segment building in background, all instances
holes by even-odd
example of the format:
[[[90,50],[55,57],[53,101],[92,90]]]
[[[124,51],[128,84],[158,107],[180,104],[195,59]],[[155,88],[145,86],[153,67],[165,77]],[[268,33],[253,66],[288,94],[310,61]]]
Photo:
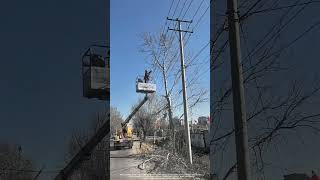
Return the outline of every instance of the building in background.
[[[302,173],[293,173],[295,174],[284,175],[284,179],[282,180],[308,180],[312,179],[306,174]]]
[[[183,126],[183,120],[176,117],[174,118],[173,119],[174,127],[179,127]]]
[[[204,126],[208,125],[208,117],[206,116],[200,116],[202,117],[198,117],[198,125],[203,125]]]

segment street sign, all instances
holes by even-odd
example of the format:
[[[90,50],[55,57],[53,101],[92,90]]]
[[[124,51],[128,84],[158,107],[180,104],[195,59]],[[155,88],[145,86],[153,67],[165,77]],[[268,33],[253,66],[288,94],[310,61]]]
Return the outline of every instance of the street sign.
[[[136,92],[141,93],[152,93],[156,92],[156,85],[154,84],[141,82],[137,82],[136,87]]]

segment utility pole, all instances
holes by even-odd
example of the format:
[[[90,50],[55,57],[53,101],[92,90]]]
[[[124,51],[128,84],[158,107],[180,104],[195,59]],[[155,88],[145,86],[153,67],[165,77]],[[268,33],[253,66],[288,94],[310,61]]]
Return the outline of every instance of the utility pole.
[[[215,109],[213,101],[215,97],[214,93],[215,83],[214,79],[215,77],[214,72],[212,67],[214,67],[214,50],[215,46],[214,41],[216,39],[217,33],[217,23],[218,17],[216,17],[216,15],[217,7],[215,1],[210,1],[210,107],[209,136],[210,136],[209,140],[210,154],[209,152],[210,166],[210,180],[217,180],[217,175],[215,171],[215,163],[214,159],[215,155],[215,145],[212,141],[214,137],[214,130],[215,130],[213,122],[214,118],[214,111]]]
[[[231,66],[232,83],[233,103],[234,118],[235,132],[236,150],[237,160],[237,166],[238,180],[250,180],[250,167],[248,145],[248,140],[247,129],[246,114],[245,99],[243,81],[241,62],[240,34],[239,31],[239,19],[237,7],[237,0],[227,0],[228,15],[229,35]]]
[[[190,33],[194,33],[192,31],[184,30],[181,29],[181,22],[190,23],[192,23],[192,21],[188,21],[177,19],[179,18],[173,19],[167,17],[167,20],[169,20],[178,22],[178,29],[168,29],[170,30],[179,32],[180,51],[181,66],[182,84],[183,97],[184,105],[184,116],[186,140],[187,144],[187,148],[188,156],[190,164],[192,164],[192,153],[191,146],[190,129],[188,119],[188,109],[187,94],[186,89],[185,72],[184,53],[184,48],[183,43],[182,32]]]

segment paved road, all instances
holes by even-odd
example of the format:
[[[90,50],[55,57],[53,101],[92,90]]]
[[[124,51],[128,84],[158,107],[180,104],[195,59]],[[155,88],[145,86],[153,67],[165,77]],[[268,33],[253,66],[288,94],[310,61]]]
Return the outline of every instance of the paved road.
[[[110,166],[111,180],[137,180],[142,178],[134,177],[130,177],[125,174],[144,174],[145,172],[137,167],[141,162],[142,161],[138,160],[134,157],[131,155],[137,154],[137,150],[139,147],[139,141],[134,141],[134,143],[132,149],[129,149],[115,150],[111,147],[114,146],[111,143],[110,158]]]

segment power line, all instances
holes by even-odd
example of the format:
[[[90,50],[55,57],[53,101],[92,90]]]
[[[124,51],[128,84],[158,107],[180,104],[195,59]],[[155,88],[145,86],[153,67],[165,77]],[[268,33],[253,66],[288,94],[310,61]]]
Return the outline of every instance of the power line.
[[[244,6],[250,2],[249,0],[242,0],[244,1],[240,4],[239,2],[239,5],[238,10],[244,8],[242,7],[246,7]]]
[[[215,67],[208,66],[210,67],[208,68],[198,75],[193,75],[192,77],[194,78],[190,80],[192,81],[196,81],[197,80],[204,75],[210,70],[212,70],[216,68],[220,65],[222,64],[222,63],[217,66]],[[213,61],[214,61],[218,60],[220,56],[221,56],[224,51],[224,49],[227,47],[228,41],[227,39],[223,44],[219,49],[220,50],[215,51],[217,52],[217,55],[214,59],[213,57]],[[200,67],[199,70],[201,69]],[[211,53],[210,54],[211,56]],[[209,59],[210,61],[210,58]]]
[[[252,6],[251,5],[251,9],[250,7],[249,10],[244,14],[247,15],[245,14],[250,14],[250,11],[255,7],[262,1],[260,0],[259,1],[255,1],[257,2]],[[207,44],[202,48],[200,50],[197,54],[193,59],[194,61],[201,53],[209,44],[209,43]],[[309,3],[301,3],[301,5],[306,4],[311,4]],[[204,14],[200,17],[203,17],[205,13],[202,13]],[[189,39],[188,37],[188,39],[186,42],[186,45]],[[197,10],[198,11],[200,7],[200,5]],[[202,18],[198,19],[201,20],[201,19]],[[290,7],[292,6],[287,6]],[[198,22],[200,22],[199,20]]]
[[[172,13],[172,17],[174,17],[177,9],[180,3],[180,0],[178,0],[178,2],[176,6],[173,14]],[[169,40],[170,40],[172,39],[172,41],[174,36],[172,35],[175,33],[171,33]],[[171,20],[168,25],[169,26],[171,26]],[[168,29],[166,33],[167,35],[168,31]]]
[[[188,0],[185,0],[183,5],[182,6],[181,10],[178,16],[179,18],[181,16],[181,12],[182,13],[187,1]]]
[[[258,95],[258,100],[262,107],[264,107],[264,102],[262,98],[262,93],[259,86],[258,85],[258,81],[255,77],[254,82],[255,84],[257,89]],[[246,50],[248,54],[249,53],[248,40],[245,35],[242,24],[240,24],[240,31],[242,32],[244,41],[244,46],[246,46]],[[249,58],[250,64],[252,64],[252,60],[250,56]],[[257,107],[258,109],[258,105],[257,104],[254,108],[254,112],[253,110],[254,113]]]
[[[190,66],[191,62],[196,59],[197,59],[198,55],[199,56],[208,46],[209,48],[210,42],[209,42],[205,44],[198,52],[190,61],[187,65],[188,66]]]
[[[178,54],[178,50],[177,48],[176,53],[172,58],[169,59],[172,59],[172,65],[171,64],[169,68],[167,68],[167,72],[171,71],[174,66],[174,63],[175,65],[177,61],[173,61],[177,56]],[[200,22],[209,9],[211,7],[209,6],[208,6],[205,11],[200,17],[197,21],[195,26],[192,28],[194,29],[198,26]],[[195,12],[192,19],[193,20],[199,12],[200,8],[201,8],[203,3],[206,0],[202,0]],[[192,59],[196,59],[201,53],[210,43],[208,43],[202,48],[201,48],[200,52],[198,52],[196,56]],[[188,5],[187,9],[184,14],[183,16],[184,18],[186,14],[190,8],[193,1],[190,1],[189,5]],[[190,37],[190,36],[189,36],[185,44],[186,46],[189,41]],[[168,57],[169,53],[167,53],[164,58],[165,60]],[[183,38],[184,40],[185,38],[185,34]],[[190,24],[188,27],[189,30],[190,26]],[[181,14],[180,12],[180,14],[179,17]],[[185,5],[184,6],[185,8]]]
[[[192,18],[192,21],[194,19],[200,8],[205,0],[202,0],[200,4],[195,12],[195,13]],[[209,7],[210,7],[210,6],[209,5]]]
[[[168,13],[168,17],[169,15],[171,10],[174,2],[176,0],[172,0]]]
[[[194,26],[192,30],[194,31],[199,24],[202,19],[204,16],[208,11],[210,7],[211,6],[208,6],[197,22],[195,26]]]
[[[275,55],[279,55],[280,53],[293,45],[299,40],[302,38],[312,30],[318,26],[320,25],[320,21],[318,21],[316,22],[303,32],[299,35],[293,40],[285,46],[274,52],[270,55],[263,58],[269,58]]]
[[[202,0],[200,4],[194,14],[192,18],[191,19],[192,22],[200,9],[202,5],[205,0]],[[192,24],[189,24],[187,28],[188,31],[190,29],[190,25]],[[184,33],[183,40],[185,40],[185,36],[186,36]],[[189,38],[191,35],[190,33]],[[210,7],[209,5],[208,9]],[[187,44],[187,43],[188,42],[184,43]]]
[[[174,16],[178,6],[179,6],[180,0],[178,0],[178,2],[174,11],[173,17]]]
[[[197,24],[193,27],[192,31],[194,31],[196,27],[197,27],[204,16],[208,11],[210,7],[210,5],[209,5],[204,12],[200,17],[196,23]],[[192,18],[192,22],[193,20],[198,13],[202,5],[205,0],[202,0],[200,4],[196,10]],[[186,46],[188,43],[191,36],[191,34],[189,34],[186,41],[185,41],[184,45]],[[178,49],[177,47],[176,53],[173,57],[173,60],[178,54]],[[187,28],[188,31],[190,28],[190,23]],[[183,40],[185,40],[186,33],[185,35],[184,33]]]
[[[171,2],[169,10],[167,15],[168,17],[170,13],[174,2],[176,0],[172,0],[172,2]],[[165,21],[165,25],[163,26],[163,30],[161,31],[162,33],[162,35],[168,22],[167,18]]]
[[[219,59],[224,51],[224,50],[227,46],[229,41],[227,40],[223,43],[222,48],[221,46],[217,52],[218,52],[218,53],[216,57],[211,60],[214,61],[215,61]],[[212,70],[216,68],[214,67],[208,66],[210,67],[205,70],[200,74],[199,73],[198,79],[210,70]]]
[[[190,8],[192,3],[194,0],[191,0],[187,9],[181,19],[185,19],[184,18],[186,14]]]
[[[295,7],[306,5],[314,3],[320,3],[320,1],[310,1],[312,2],[307,2],[295,4],[293,5],[283,6],[275,8],[271,8],[255,11],[247,14],[243,16],[244,19],[250,16],[255,14],[264,13],[280,10],[286,9],[290,8]]]
[[[32,173],[36,173],[40,172],[38,170],[24,169],[1,169],[0,172],[6,172],[4,171],[11,172],[19,172]],[[57,173],[61,170],[43,170],[42,173]]]
[[[164,34],[164,32],[164,31],[168,22],[167,18],[166,20],[165,18],[165,23],[163,27],[163,30],[161,32],[161,36],[163,33],[165,37],[166,37],[166,36],[168,32],[167,30]],[[172,1],[170,5],[169,11],[168,12],[167,17],[169,17],[171,10],[173,6],[175,0],[172,0]],[[180,0],[179,0],[175,9],[173,13],[174,14],[175,14],[178,4],[179,4]],[[161,50],[161,48],[159,48],[158,54],[160,54]],[[170,24],[171,22],[172,21],[169,22]]]
[[[257,48],[255,48],[245,57],[243,61],[245,62],[249,56],[252,56],[258,52],[267,44],[275,37],[280,34],[280,32],[294,20],[302,11],[303,10],[305,9],[307,5],[305,5],[294,14],[286,23],[279,28],[277,32],[273,34],[267,39],[267,37],[273,32],[277,25],[277,23],[273,25],[273,26],[266,34],[255,46]],[[292,6],[287,12],[283,14],[284,15],[280,18],[279,22],[283,21],[283,20],[289,13],[292,9]],[[300,0],[297,0],[296,3],[297,4]],[[268,41],[263,41],[266,40]],[[262,45],[260,44],[263,43]]]
[[[212,44],[215,44],[221,36],[226,29],[225,26],[226,21],[225,21],[218,30],[216,37],[212,42]],[[189,64],[191,64],[194,60],[195,62],[195,60],[206,47],[210,45],[210,41],[202,48],[201,49],[197,54],[198,55],[196,55],[191,59]],[[208,54],[210,55],[213,53],[211,52]]]
[[[205,0],[202,0],[200,4],[196,10],[191,20],[193,21],[195,17],[200,9],[202,5]],[[210,7],[210,5],[209,5],[205,12],[202,16],[203,16]],[[188,31],[189,29],[191,24],[189,24],[187,28]],[[201,16],[200,20],[197,20],[199,21],[195,24],[198,24],[202,17]],[[184,34],[183,39],[185,39],[185,35]],[[190,33],[189,38],[191,35]],[[186,43],[184,44],[187,44],[187,40]],[[193,29],[194,31],[194,28]]]
[[[252,10],[261,2],[262,2],[262,0],[258,0],[247,10],[246,14],[245,12],[243,16],[245,16]],[[241,18],[240,17],[240,19],[241,19]]]
[[[191,5],[193,1],[194,0],[191,0],[188,7],[183,16],[184,17],[189,10]],[[174,39],[174,33],[171,32],[170,36],[169,34],[169,41],[173,41]],[[186,3],[186,0],[182,8],[181,9],[179,16],[176,18],[180,18],[181,13],[182,13]],[[165,36],[167,35],[168,31],[167,29],[167,33],[166,31]],[[175,13],[171,16],[174,17],[175,15]],[[175,12],[176,11],[176,10],[178,6],[176,6]],[[177,5],[178,5],[180,1],[181,0],[179,0],[178,4]],[[171,23],[171,21],[169,25],[170,27]],[[166,17],[169,17],[169,13],[168,16]],[[167,23],[167,18],[166,21]]]
[[[197,58],[205,48],[209,46],[210,42],[208,43],[200,49],[200,51],[191,59],[186,67],[189,66],[193,65],[195,61]],[[218,33],[216,37],[212,42],[212,44],[215,44],[219,39],[225,30],[225,21],[221,26],[218,31]],[[217,60],[219,56],[220,56],[224,49],[227,44],[228,41],[226,41],[221,49],[215,52],[218,52],[218,54],[216,58]],[[199,75],[202,76],[209,70],[211,69],[209,68]],[[178,73],[180,73],[179,71],[176,75],[177,78],[179,78],[181,74]],[[210,57],[213,52],[213,51],[209,53],[209,55]],[[210,67],[213,69],[214,69],[214,67]],[[172,91],[172,90],[173,89],[169,90]],[[203,62],[202,64],[204,64]],[[194,75],[193,77],[195,77]],[[198,77],[197,79],[199,79]],[[210,61],[210,58],[209,59]]]
[[[195,18],[195,17],[198,13],[202,5],[205,0],[202,0],[200,4],[196,10],[192,18],[191,19],[192,22]],[[208,10],[210,6],[210,4],[205,11],[197,22],[196,25],[198,25],[204,15]],[[187,28],[188,31],[190,29],[190,25],[192,24],[189,24]],[[184,33],[183,40],[185,40],[186,33],[185,35]],[[187,44],[187,41],[184,43]],[[193,30],[195,29],[194,27]],[[191,36],[190,34],[189,37]]]
[[[173,43],[172,43],[174,39],[174,33],[171,32],[171,35],[168,36],[169,37],[170,46],[172,46]],[[184,14],[184,16],[185,16],[189,9],[193,1],[194,0],[191,0],[187,9]],[[185,3],[184,3],[182,8],[181,9],[180,14],[179,12],[179,16],[178,18],[180,17],[181,13],[182,13],[186,3],[186,0]],[[180,2],[180,0],[179,0],[176,7],[174,12],[172,16],[174,16],[178,6]],[[166,59],[169,53],[166,53],[165,58],[164,56],[164,60]],[[170,13],[168,13],[168,15],[166,19],[166,23],[168,20],[167,18],[168,18]],[[166,36],[167,38],[167,35],[169,28],[165,34],[165,38]],[[170,22],[169,26],[171,24],[171,20]],[[170,68],[171,67],[167,68],[170,69]]]

